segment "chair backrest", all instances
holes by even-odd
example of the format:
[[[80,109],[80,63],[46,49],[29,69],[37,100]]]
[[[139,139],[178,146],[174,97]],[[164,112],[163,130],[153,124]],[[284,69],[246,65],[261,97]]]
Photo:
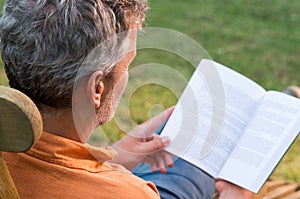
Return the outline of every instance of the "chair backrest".
[[[29,98],[24,94],[14,89],[4,86],[0,86],[0,198],[19,198],[18,194],[8,170],[8,169],[1,155],[1,151],[10,152],[21,152],[29,150],[32,146],[39,138],[42,132],[42,121],[40,113],[35,105],[30,98]]]

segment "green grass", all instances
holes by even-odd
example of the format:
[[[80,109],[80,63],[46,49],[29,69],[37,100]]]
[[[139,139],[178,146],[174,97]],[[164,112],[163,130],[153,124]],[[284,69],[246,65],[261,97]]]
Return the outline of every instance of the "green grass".
[[[206,49],[211,58],[232,68],[254,80],[268,90],[272,89],[281,90],[291,84],[300,85],[299,73],[300,69],[300,5],[298,0],[283,1],[279,0],[228,0],[224,1],[214,0],[151,0],[146,26],[169,28],[184,33],[198,42]],[[164,108],[175,104],[177,99],[173,92],[165,87],[157,85],[141,86],[132,94],[127,107],[130,111],[130,117],[137,124],[141,123],[157,113]],[[158,63],[170,66],[187,78],[192,74],[193,68],[187,61],[171,53],[151,49],[153,50],[140,50],[130,69],[145,63]],[[272,177],[300,181],[300,142],[298,138],[277,168]],[[119,128],[120,124],[126,125],[126,121],[113,121],[101,127],[105,134],[101,134],[99,129],[92,135],[90,142],[97,144],[114,142],[124,135],[123,130]],[[0,84],[8,84],[1,64],[0,69]],[[141,78],[136,80],[142,82],[144,76],[141,74]],[[120,109],[121,113],[126,115],[126,110]],[[157,74],[148,73],[149,76]]]

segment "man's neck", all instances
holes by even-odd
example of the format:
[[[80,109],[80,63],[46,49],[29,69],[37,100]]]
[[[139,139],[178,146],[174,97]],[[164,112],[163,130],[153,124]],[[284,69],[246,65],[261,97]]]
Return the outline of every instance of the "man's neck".
[[[79,124],[75,125],[73,118],[72,109],[64,111],[62,115],[50,117],[43,117],[43,130],[49,133],[53,134],[69,139],[82,143],[86,143],[93,129],[88,127],[79,127]]]

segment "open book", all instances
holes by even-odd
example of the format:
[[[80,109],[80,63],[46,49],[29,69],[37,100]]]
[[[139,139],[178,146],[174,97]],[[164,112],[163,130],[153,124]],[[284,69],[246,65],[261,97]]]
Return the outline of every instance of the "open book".
[[[173,113],[162,131],[162,135],[170,136],[172,143],[166,150],[180,157],[199,167],[213,177],[224,179],[247,189],[255,193],[258,192],[286,152],[297,136],[300,130],[300,100],[296,98],[280,92],[272,91],[267,92],[260,86],[251,80],[240,74],[220,64],[210,60],[203,59],[195,71],[177,104]]]

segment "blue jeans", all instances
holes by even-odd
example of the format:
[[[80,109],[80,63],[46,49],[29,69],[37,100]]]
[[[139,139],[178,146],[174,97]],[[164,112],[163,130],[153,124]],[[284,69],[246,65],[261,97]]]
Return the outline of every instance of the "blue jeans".
[[[150,165],[143,163],[139,164],[132,172],[137,176],[141,177],[145,180],[153,182],[156,186],[159,192],[162,199],[171,199],[175,198],[182,199],[211,199],[215,191],[214,184],[214,179],[212,178],[200,169],[182,159],[178,158],[174,158],[174,168],[168,168],[166,175],[159,172],[152,172],[150,166]],[[163,127],[156,132],[159,135]]]

